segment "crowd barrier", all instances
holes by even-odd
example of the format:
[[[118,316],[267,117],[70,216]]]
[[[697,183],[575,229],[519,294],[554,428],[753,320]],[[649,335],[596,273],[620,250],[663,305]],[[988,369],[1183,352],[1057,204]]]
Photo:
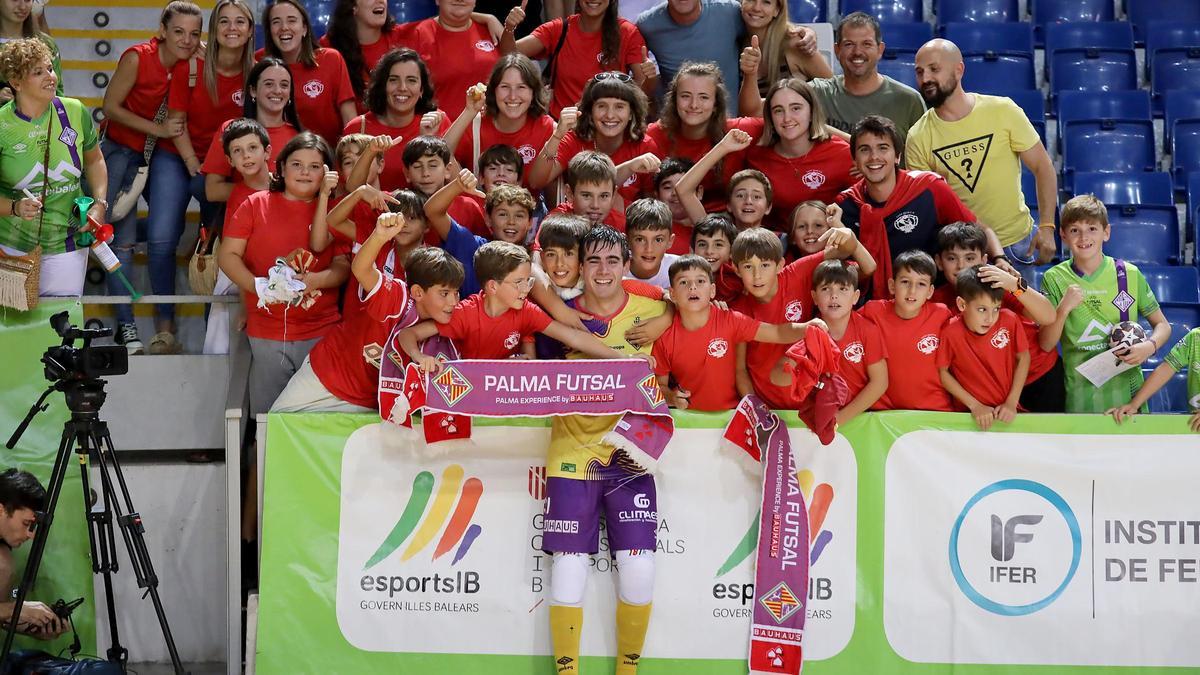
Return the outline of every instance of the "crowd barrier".
[[[1200,641],[1195,639],[1195,608],[1200,605],[1200,502],[1193,497],[1200,470],[1200,444],[1182,416],[1139,416],[1119,427],[1102,416],[1022,415],[1002,431],[978,432],[968,415],[892,411],[859,417],[824,447],[787,412],[802,488],[808,499],[812,552],[805,641],[806,673],[1099,673],[1173,673],[1200,667]],[[267,427],[263,540],[256,672],[531,673],[552,673],[547,612],[550,560],[540,549],[548,424],[535,419],[477,420],[472,440],[432,446],[366,415],[270,415]],[[657,473],[659,514],[655,602],[641,673],[745,673],[759,482],[757,467],[720,437],[729,414],[676,413],[677,431]],[[582,672],[610,672],[615,648],[613,571],[604,542],[594,559],[585,604]]]

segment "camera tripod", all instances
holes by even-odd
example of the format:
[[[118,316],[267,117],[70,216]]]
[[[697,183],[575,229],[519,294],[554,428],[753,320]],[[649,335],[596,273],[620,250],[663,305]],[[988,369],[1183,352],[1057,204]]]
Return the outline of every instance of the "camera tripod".
[[[65,423],[48,485],[46,507],[39,519],[0,654],[0,663],[10,654],[22,606],[28,592],[37,578],[62,487],[72,455],[76,455],[81,471],[93,572],[103,576],[111,645],[106,654],[108,660],[125,670],[129,651],[120,644],[112,576],[118,569],[114,523],[119,526],[139,588],[144,588],[152,601],[176,675],[185,674],[158,591],[158,580],[143,536],[145,531],[141,518],[134,506],[108,430],[107,423],[99,419],[99,411],[105,400],[104,379],[87,378],[62,380],[53,383],[40,397],[8,442],[7,447],[11,449],[37,413],[45,410],[44,400],[55,390],[64,393],[71,416]],[[87,503],[91,494],[91,482],[88,471],[89,458],[96,462],[101,486],[98,508],[93,509]]]

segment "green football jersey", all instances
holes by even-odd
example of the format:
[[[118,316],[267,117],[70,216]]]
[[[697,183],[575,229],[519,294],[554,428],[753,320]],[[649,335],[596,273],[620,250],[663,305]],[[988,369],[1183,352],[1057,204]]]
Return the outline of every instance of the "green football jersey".
[[[12,199],[25,198],[26,192],[41,199],[45,177],[49,176],[40,241],[45,254],[64,253],[67,249],[68,228],[78,228],[79,221],[72,211],[75,198],[84,195],[82,190],[84,154],[97,146],[98,136],[90,114],[79,100],[62,97],[61,101],[69,123],[65,130],[55,106],[51,105],[43,115],[33,120],[25,119],[17,110],[13,100],[0,107],[0,195]],[[38,219],[26,221],[14,216],[0,217],[0,243],[22,251],[30,251],[37,243]],[[45,155],[48,123],[50,127],[49,172],[42,166]]]
[[[1057,305],[1070,285],[1078,284],[1084,292],[1084,301],[1069,314],[1064,325],[1061,341],[1065,373],[1066,411],[1074,413],[1102,413],[1107,409],[1128,403],[1144,381],[1141,368],[1133,368],[1115,376],[1101,387],[1096,387],[1076,371],[1077,366],[1109,348],[1109,333],[1121,319],[1121,311],[1126,309],[1130,320],[1136,321],[1138,316],[1148,316],[1159,309],[1159,304],[1140,271],[1131,263],[1125,262],[1127,291],[1119,290],[1115,260],[1107,255],[1095,273],[1082,277],[1077,274],[1070,259],[1046,271],[1042,281],[1042,293]]]
[[[1189,407],[1194,411],[1200,411],[1200,326],[1188,332],[1170,351],[1164,360],[1177,372],[1186,369],[1188,370],[1187,387]]]

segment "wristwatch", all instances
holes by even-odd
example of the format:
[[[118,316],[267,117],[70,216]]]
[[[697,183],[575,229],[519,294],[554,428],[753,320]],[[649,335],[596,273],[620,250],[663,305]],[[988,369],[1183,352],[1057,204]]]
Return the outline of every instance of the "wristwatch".
[[[1014,297],[1018,298],[1022,295],[1028,290],[1029,286],[1028,281],[1022,276],[1018,276],[1017,288],[1012,291]]]

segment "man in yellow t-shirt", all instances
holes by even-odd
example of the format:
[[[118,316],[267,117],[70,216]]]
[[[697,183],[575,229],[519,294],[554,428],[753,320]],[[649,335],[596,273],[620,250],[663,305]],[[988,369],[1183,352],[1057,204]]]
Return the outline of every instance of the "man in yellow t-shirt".
[[[1055,251],[1054,232],[1058,182],[1050,157],[1024,112],[1009,98],[964,92],[961,82],[965,68],[959,48],[946,39],[933,39],[917,52],[915,68],[918,88],[929,109],[910,129],[905,146],[907,168],[933,171],[945,177],[957,195],[999,237],[1011,262],[1027,264],[1049,262]],[[1021,163],[1035,175],[1040,222],[1034,227],[1021,188]]]
[[[617,568],[617,675],[636,674],[644,642],[651,609],[658,518],[654,475],[646,473],[625,454],[602,440],[618,421],[618,416],[571,415],[553,418],[547,464],[546,500],[543,521],[543,549],[553,557],[550,591],[550,624],[556,674],[578,673],[583,599],[591,556],[599,552],[599,523],[604,517],[609,547]],[[625,235],[605,226],[585,233],[578,247],[584,291],[572,304],[595,318],[586,324],[604,344],[625,354],[650,354],[652,343],[637,348],[625,341],[625,331],[666,311],[665,302],[627,294],[621,280],[628,274],[631,254]],[[568,352],[567,358],[582,358],[583,354]]]

